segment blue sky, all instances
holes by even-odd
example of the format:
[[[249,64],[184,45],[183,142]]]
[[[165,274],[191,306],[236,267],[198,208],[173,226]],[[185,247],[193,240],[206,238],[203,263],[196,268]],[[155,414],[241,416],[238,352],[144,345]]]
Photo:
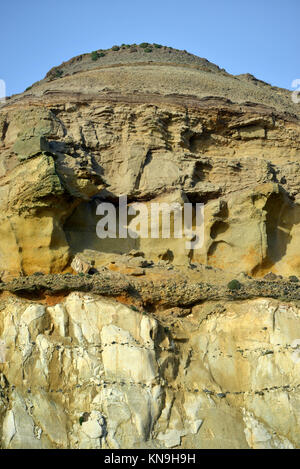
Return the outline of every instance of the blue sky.
[[[155,0],[104,0],[2,0],[0,7],[1,22],[0,33],[1,47],[0,76],[6,83],[8,95],[22,91],[34,82],[44,77],[50,68],[76,55],[101,48],[108,48],[115,44],[127,43],[154,42],[185,50],[208,59],[233,74],[248,72],[274,85],[291,89],[292,80],[300,77],[299,57],[300,45],[299,25],[300,17],[300,0],[292,0]]]

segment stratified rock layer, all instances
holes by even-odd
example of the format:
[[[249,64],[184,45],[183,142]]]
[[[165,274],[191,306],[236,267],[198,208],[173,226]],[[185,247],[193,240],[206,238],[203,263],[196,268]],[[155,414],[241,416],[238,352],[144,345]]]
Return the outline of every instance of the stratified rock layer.
[[[149,46],[147,52],[136,46],[107,51],[80,56],[54,69],[25,93],[10,98],[0,109],[0,269],[1,273],[0,350],[0,435],[2,448],[299,448],[299,360],[297,348],[300,342],[299,295],[300,179],[299,106],[293,103],[289,92],[263,83],[250,75],[232,76],[205,60],[174,49]],[[100,239],[96,233],[98,203],[111,202],[117,207],[120,195],[126,195],[130,206],[142,201],[148,209],[152,203],[204,203],[204,243],[201,249],[185,249],[188,237]],[[232,289],[226,284],[235,277]]]

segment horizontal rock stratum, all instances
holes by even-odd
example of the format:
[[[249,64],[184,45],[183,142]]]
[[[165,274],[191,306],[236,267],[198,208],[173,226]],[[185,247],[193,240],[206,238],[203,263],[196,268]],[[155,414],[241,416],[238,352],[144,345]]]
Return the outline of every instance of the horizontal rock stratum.
[[[300,237],[300,107],[293,102],[289,91],[268,85],[249,74],[234,76],[203,58],[168,47],[146,43],[139,45],[122,45],[81,55],[50,70],[46,77],[19,95],[11,96],[0,108],[0,219],[0,439],[2,448],[299,448],[299,401],[300,287],[297,282],[300,271],[299,241]],[[152,203],[204,204],[204,242],[201,249],[186,249],[187,238],[98,238],[96,208],[102,203],[114,204],[117,214],[119,197],[126,195],[130,207],[139,202],[150,208]]]

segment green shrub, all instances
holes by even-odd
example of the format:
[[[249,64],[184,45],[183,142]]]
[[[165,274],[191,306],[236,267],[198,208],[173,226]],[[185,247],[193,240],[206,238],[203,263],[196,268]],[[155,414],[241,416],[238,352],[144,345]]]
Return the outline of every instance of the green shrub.
[[[139,43],[139,47],[144,48],[144,49],[148,47],[149,45],[149,43],[144,42],[140,44]]]
[[[152,51],[152,49],[150,48],[146,48],[145,47],[144,52],[149,53],[153,52]]]
[[[63,70],[56,70],[55,75],[56,78],[60,78],[63,74]]]
[[[115,45],[115,46],[112,47],[112,50],[115,51],[119,51],[120,49],[120,47]]]
[[[97,51],[93,51],[91,54],[91,59],[94,61],[98,60],[99,56],[98,52]]]
[[[154,47],[157,48],[162,48],[162,45],[154,43]]]
[[[297,276],[293,275],[289,277],[289,281],[294,282],[299,282],[299,280]]]
[[[91,57],[93,61],[95,61],[102,57],[104,57],[106,54],[103,52],[101,51],[99,52],[95,51],[94,51],[91,53]]]
[[[234,279],[230,281],[227,286],[229,290],[233,291],[236,290],[240,289],[242,285],[241,284],[238,280]]]

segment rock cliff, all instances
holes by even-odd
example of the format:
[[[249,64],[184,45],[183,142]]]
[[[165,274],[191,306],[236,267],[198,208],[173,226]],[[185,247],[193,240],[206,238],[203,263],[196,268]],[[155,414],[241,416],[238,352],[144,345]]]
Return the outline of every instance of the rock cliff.
[[[300,256],[297,248],[300,236],[300,106],[293,103],[289,91],[270,86],[250,75],[233,76],[208,61],[183,51],[152,44],[118,46],[79,56],[49,71],[45,78],[21,94],[10,97],[0,108],[0,417],[1,448],[298,448],[300,443],[299,416],[300,392],[298,347],[300,343]],[[200,249],[186,249],[187,236],[166,238],[134,237],[98,238],[96,230],[99,204],[112,203],[119,218],[119,197],[125,195],[130,208],[141,202],[148,208],[154,203],[204,204],[204,243]]]

